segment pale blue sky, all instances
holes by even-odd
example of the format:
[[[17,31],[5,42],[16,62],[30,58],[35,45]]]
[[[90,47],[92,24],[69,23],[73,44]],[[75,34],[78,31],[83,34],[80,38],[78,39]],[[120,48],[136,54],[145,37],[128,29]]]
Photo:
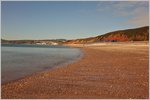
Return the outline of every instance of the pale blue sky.
[[[107,32],[123,29],[139,27],[148,25],[148,16],[149,18],[148,9],[148,1],[124,1],[126,2],[120,1],[99,1],[95,2],[91,1],[83,1],[85,2],[77,1],[79,2],[70,1],[64,2],[66,1],[54,1],[56,2],[50,1],[2,1],[1,4],[1,19],[2,23],[1,28],[2,38],[9,39],[65,39],[72,39],[90,37],[99,35],[103,34]]]

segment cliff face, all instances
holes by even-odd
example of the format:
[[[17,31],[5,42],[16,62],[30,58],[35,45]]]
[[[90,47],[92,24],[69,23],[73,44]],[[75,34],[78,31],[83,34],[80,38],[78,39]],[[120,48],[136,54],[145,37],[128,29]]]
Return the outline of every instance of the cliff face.
[[[119,42],[126,41],[148,41],[149,39],[149,26],[144,26],[146,27],[142,27],[133,29],[121,30],[107,33],[96,37],[86,38],[82,39],[70,40],[64,43],[69,44],[74,44],[87,43],[100,42],[104,42],[102,41],[107,42],[112,42],[121,41]]]

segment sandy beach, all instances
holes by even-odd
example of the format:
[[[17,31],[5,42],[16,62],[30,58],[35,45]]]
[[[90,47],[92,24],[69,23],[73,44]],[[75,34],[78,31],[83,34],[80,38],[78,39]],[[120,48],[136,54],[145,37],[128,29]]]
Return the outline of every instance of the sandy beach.
[[[137,99],[148,98],[149,93],[148,92],[149,88],[148,83],[148,73],[149,65],[148,44],[146,43],[140,44],[135,44],[129,45],[125,43],[121,44],[97,45],[91,45],[85,46],[81,45],[80,47],[84,54],[82,58],[71,64],[66,65],[55,69],[39,73],[36,73],[32,75],[22,79],[2,85],[2,93],[1,97],[6,99],[11,98],[15,99],[19,98],[30,99],[36,99],[57,98],[55,99],[61,98],[66,99],[64,98],[73,99],[73,98],[80,99],[118,99],[124,99],[135,98]]]

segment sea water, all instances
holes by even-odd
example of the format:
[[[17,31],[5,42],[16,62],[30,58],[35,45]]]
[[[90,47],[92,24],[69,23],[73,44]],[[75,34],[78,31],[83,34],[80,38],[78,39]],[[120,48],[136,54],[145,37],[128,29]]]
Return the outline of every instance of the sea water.
[[[3,83],[18,79],[24,77],[33,73],[47,70],[55,68],[55,67],[65,63],[69,63],[69,62],[74,60],[81,56],[81,52],[80,50],[76,48],[72,48],[64,46],[52,46],[36,45],[18,44],[2,44],[1,47],[1,82]]]

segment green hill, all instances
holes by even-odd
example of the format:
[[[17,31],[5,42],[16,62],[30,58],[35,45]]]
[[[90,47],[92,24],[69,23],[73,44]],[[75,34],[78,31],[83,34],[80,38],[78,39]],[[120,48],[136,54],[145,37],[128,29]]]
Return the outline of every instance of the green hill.
[[[85,38],[83,39],[69,40],[65,43],[67,44],[73,44],[86,43],[101,42],[114,42],[121,41],[119,42],[128,41],[148,41],[149,39],[149,26],[144,26],[146,27],[142,27],[133,29],[120,30],[112,32],[107,33],[96,37]]]

